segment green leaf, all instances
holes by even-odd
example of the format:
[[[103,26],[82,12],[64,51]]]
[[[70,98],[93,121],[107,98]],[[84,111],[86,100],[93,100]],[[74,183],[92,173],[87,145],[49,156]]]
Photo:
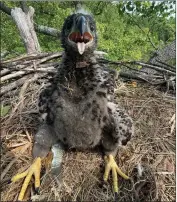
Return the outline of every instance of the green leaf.
[[[1,105],[1,117],[3,117],[7,115],[10,109],[10,106],[8,105],[5,106]]]

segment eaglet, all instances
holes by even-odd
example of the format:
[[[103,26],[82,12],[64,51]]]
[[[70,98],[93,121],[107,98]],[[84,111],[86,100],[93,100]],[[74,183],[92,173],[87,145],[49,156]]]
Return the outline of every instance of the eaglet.
[[[114,159],[118,149],[119,145],[126,145],[133,133],[133,125],[132,120],[124,111],[120,109],[115,99],[114,90],[117,77],[117,71],[109,69],[98,63],[94,53],[97,43],[96,25],[92,16],[87,14],[77,13],[67,17],[62,28],[61,40],[64,51],[61,63],[53,80],[50,85],[43,90],[39,98],[39,108],[43,121],[38,131],[35,136],[35,140],[33,150],[34,161],[31,167],[23,173],[15,175],[12,179],[13,182],[23,177],[26,177],[18,198],[19,201],[22,201],[27,187],[33,173],[35,177],[35,187],[37,191],[40,186],[40,176],[42,159],[46,157],[52,146],[57,142],[61,142],[68,148],[75,148],[79,150],[83,150],[93,148],[98,145],[101,145],[105,156],[105,170],[103,180],[107,181],[110,171],[112,171],[114,193],[116,197],[118,192],[117,174],[121,175],[124,179],[129,179],[118,167]]]

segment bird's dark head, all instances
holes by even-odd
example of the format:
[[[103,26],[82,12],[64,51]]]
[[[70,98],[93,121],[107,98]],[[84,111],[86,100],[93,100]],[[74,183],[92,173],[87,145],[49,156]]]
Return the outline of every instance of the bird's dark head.
[[[62,45],[66,52],[73,54],[73,53],[77,55],[84,55],[88,53],[92,53],[96,48],[97,43],[96,28],[95,22],[92,16],[80,13],[76,13],[69,16],[67,18],[64,23],[62,30]]]

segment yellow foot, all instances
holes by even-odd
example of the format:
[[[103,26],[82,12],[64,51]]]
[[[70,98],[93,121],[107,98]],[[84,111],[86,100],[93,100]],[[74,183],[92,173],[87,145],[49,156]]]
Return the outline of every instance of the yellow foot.
[[[118,192],[118,184],[117,173],[122,177],[127,180],[128,178],[129,180],[129,177],[123,173],[117,165],[117,163],[115,161],[113,156],[111,155],[106,156],[104,157],[106,165],[105,167],[104,178],[103,178],[105,182],[107,182],[110,171],[112,171],[113,184],[113,188],[115,193],[115,197],[117,198]]]
[[[41,158],[39,157],[37,158],[36,158],[34,162],[29,169],[28,169],[24,172],[16,175],[13,177],[12,177],[11,181],[14,182],[15,182],[24,177],[26,177],[25,179],[19,195],[18,197],[18,201],[22,201],[24,197],[24,195],[31,179],[33,174],[35,178],[35,191],[38,192],[39,190],[40,184],[40,180],[41,164]]]

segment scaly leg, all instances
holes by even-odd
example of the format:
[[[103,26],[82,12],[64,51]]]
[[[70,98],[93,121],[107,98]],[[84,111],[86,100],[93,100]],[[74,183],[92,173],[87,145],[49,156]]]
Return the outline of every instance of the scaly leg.
[[[113,183],[113,187],[115,194],[115,198],[117,198],[118,192],[118,184],[117,173],[122,177],[127,180],[128,179],[130,178],[122,172],[115,161],[113,155],[108,155],[104,157],[106,165],[105,167],[104,178],[103,178],[105,182],[107,182],[110,171],[112,171]]]
[[[25,172],[18,174],[13,177],[12,177],[11,181],[14,182],[15,182],[24,177],[26,177],[25,179],[19,195],[18,197],[18,201],[22,201],[24,197],[24,195],[31,179],[33,174],[35,178],[35,188],[36,192],[38,192],[40,185],[40,180],[41,164],[41,158],[39,157],[35,159],[34,162],[29,169],[28,168]]]
[[[45,124],[42,124],[38,130],[38,131],[34,136],[34,142],[33,149],[32,154],[33,152],[34,161],[30,168],[28,169],[24,172],[20,174],[15,175],[11,180],[13,182],[15,182],[20,179],[25,177],[25,179],[19,195],[18,197],[18,201],[22,201],[24,197],[26,190],[33,175],[34,175],[35,179],[35,191],[38,192],[39,190],[40,185],[40,181],[41,163],[45,168],[49,168],[51,164],[53,158],[53,154],[50,151],[52,145],[56,143],[58,139],[56,136],[54,131],[52,127],[44,123]]]

